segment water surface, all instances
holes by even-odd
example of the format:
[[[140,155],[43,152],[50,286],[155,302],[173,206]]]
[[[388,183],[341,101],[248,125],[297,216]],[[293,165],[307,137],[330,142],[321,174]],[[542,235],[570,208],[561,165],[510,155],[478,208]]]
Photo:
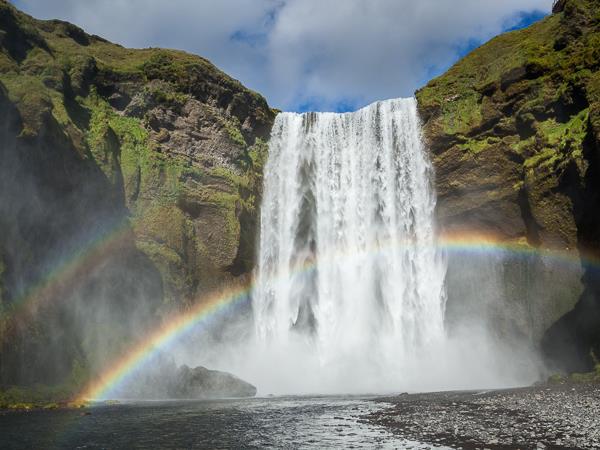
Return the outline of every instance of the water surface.
[[[133,449],[152,448],[175,449],[276,448],[431,448],[402,440],[380,427],[364,422],[361,416],[385,408],[386,404],[360,398],[336,397],[278,397],[261,399],[204,401],[139,402],[110,405],[104,404],[87,409],[91,414],[87,415],[81,410],[57,410],[7,413],[0,416],[0,447],[4,449],[35,449],[58,448],[81,449]]]

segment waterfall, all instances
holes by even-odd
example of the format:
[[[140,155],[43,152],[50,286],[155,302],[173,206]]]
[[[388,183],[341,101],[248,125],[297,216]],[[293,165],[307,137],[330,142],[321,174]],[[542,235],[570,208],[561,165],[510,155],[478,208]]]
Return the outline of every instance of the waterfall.
[[[371,378],[373,387],[381,386],[381,375],[399,384],[407,368],[423,348],[444,338],[445,264],[436,246],[434,215],[435,197],[431,183],[432,171],[421,137],[416,102],[413,98],[382,101],[352,113],[282,113],[277,116],[271,136],[268,161],[265,170],[256,289],[253,296],[254,323],[262,357],[274,367],[291,364],[295,370],[304,370],[321,382],[336,385],[352,374]]]

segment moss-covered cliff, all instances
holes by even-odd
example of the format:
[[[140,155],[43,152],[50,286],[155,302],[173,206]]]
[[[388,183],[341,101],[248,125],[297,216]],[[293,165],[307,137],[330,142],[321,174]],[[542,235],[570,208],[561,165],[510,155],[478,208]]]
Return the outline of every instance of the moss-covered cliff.
[[[0,0],[0,305],[0,391],[9,386],[46,384],[60,387],[37,394],[44,399],[64,395],[87,378],[97,362],[102,363],[170,311],[185,308],[204,293],[223,284],[242,281],[253,265],[262,169],[267,153],[266,141],[275,115],[263,98],[221,72],[205,59],[170,49],[125,49],[64,22],[35,20]],[[416,93],[436,171],[439,219],[444,230],[483,234],[520,245],[526,257],[503,254],[501,276],[509,303],[491,304],[493,324],[504,333],[519,332],[536,342],[542,338],[547,355],[567,362],[567,369],[591,365],[590,349],[600,356],[600,279],[597,265],[570,263],[568,269],[535,250],[557,250],[564,258],[595,260],[600,250],[600,160],[600,5],[597,0],[560,0],[551,16],[524,30],[503,34],[476,50]],[[449,316],[463,314],[457,276],[451,259]],[[29,394],[13,389],[4,397],[14,402]],[[474,280],[475,293],[489,299],[479,280]]]
[[[597,255],[600,243],[600,186],[598,153],[600,147],[600,4],[597,0],[566,0],[557,3],[552,15],[526,29],[503,34],[472,52],[443,75],[433,80],[416,94],[436,169],[439,219],[446,231],[461,230],[492,235],[499,239],[519,243],[525,249],[552,249],[562,252],[564,258]],[[508,269],[526,288],[513,292],[527,302],[514,319],[536,329],[533,334],[537,337],[577,305],[572,315],[594,317],[584,329],[573,322],[561,332],[562,337],[546,335],[546,351],[556,355],[560,340],[578,341],[566,353],[576,350],[578,360],[589,360],[590,343],[600,344],[600,314],[596,297],[587,294],[597,289],[594,267],[585,265],[579,270],[545,264],[523,267],[523,260],[507,261]],[[537,283],[524,279],[533,273]],[[587,277],[580,281],[585,269]]]
[[[233,80],[204,59],[180,51],[157,49],[130,50],[90,35],[68,22],[35,20],[0,0],[0,289],[0,387],[13,384],[56,383],[102,359],[171,310],[184,308],[201,294],[244,275],[252,269],[262,168],[266,155],[266,141],[275,115],[262,97]],[[83,272],[72,271],[73,261],[85,261]],[[121,320],[135,314],[139,324]]]

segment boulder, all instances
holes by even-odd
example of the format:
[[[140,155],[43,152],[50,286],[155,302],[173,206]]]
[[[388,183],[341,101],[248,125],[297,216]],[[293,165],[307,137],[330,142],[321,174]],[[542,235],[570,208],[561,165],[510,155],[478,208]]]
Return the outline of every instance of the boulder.
[[[229,373],[216,370],[211,370],[201,366],[193,368],[183,365],[178,369],[173,381],[170,394],[174,398],[197,399],[206,399],[240,397],[254,397],[257,391],[256,387],[249,383]]]

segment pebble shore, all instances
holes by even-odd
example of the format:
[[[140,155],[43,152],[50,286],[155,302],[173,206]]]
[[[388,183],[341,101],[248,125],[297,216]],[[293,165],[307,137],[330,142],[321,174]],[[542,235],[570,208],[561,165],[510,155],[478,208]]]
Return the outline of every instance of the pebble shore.
[[[384,399],[393,407],[368,416],[367,420],[383,426],[401,437],[427,443],[433,446],[448,446],[453,448],[474,449],[600,449],[600,384],[559,384],[505,390],[406,394]]]

